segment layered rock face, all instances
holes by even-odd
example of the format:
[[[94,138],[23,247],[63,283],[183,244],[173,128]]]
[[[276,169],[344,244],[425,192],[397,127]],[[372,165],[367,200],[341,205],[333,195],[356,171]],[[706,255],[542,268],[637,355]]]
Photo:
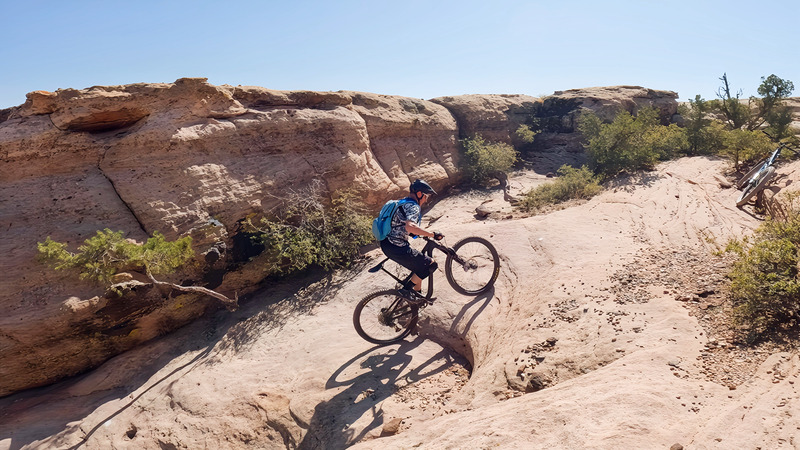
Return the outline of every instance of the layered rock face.
[[[435,98],[430,101],[445,106],[455,117],[459,127],[459,137],[463,139],[479,134],[488,141],[503,142],[519,147],[524,145],[515,132],[522,124],[530,124],[533,116],[546,129],[537,137],[533,148],[528,148],[527,157],[533,163],[534,169],[542,173],[556,171],[563,163],[578,166],[586,163],[582,142],[582,136],[576,132],[578,117],[582,111],[591,111],[607,122],[612,121],[618,112],[625,111],[635,115],[640,109],[650,107],[658,111],[663,123],[667,124],[677,112],[677,93],[670,91],[660,91],[634,86],[610,86],[559,91],[542,99],[523,95],[467,95]]]
[[[488,141],[515,143],[514,134],[515,130],[526,121],[527,117],[536,104],[542,103],[541,99],[524,95],[507,95],[466,95],[451,97],[441,97],[432,99],[431,101],[446,107],[458,121],[460,138],[467,138],[479,134]]]
[[[347,188],[360,192],[367,203],[376,208],[388,198],[401,196],[414,178],[424,178],[440,191],[459,181],[458,139],[478,132],[491,140],[512,141],[513,132],[523,120],[523,112],[540,100],[525,96],[468,96],[440,98],[433,101],[355,92],[275,91],[258,87],[212,86],[203,79],[181,79],[169,84],[140,84],[30,93],[25,105],[0,111],[0,228],[0,262],[5,288],[0,294],[0,355],[0,396],[53,381],[94,367],[113,355],[191,321],[217,302],[212,299],[186,295],[166,295],[148,284],[136,284],[123,298],[55,271],[37,261],[36,245],[49,237],[76,246],[100,229],[124,230],[129,238],[143,241],[156,230],[171,238],[192,235],[199,264],[171,280],[201,282],[208,269],[201,255],[219,242],[232,250],[239,221],[249,215],[260,215],[279,205],[284,196],[319,179],[330,192]],[[627,108],[649,103],[675,103],[671,94],[630,87],[613,100]],[[252,289],[257,279],[239,276],[225,278],[216,288],[229,296]],[[566,94],[599,111],[608,105],[590,90]],[[222,263],[232,261],[228,251]]]

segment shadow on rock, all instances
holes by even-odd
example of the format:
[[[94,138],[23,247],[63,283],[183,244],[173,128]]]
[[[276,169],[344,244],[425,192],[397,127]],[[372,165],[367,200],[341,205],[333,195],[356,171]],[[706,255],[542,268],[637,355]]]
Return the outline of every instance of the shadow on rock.
[[[413,341],[401,343],[397,346],[374,347],[352,358],[331,375],[326,384],[326,389],[334,389],[343,386],[347,387],[329,400],[318,404],[308,425],[308,430],[298,449],[309,449],[344,448],[361,440],[371,431],[383,425],[385,421],[384,413],[381,403],[395,393],[399,387],[397,383],[402,379],[407,384],[412,384],[443,371],[454,363],[450,350],[444,349],[410,371],[405,371],[411,366],[412,356],[408,353],[421,344],[425,340],[419,337]],[[352,378],[345,380],[339,379],[345,371],[357,363],[362,368],[367,370]],[[371,420],[366,426],[350,427],[366,414],[371,415]]]
[[[313,313],[317,307],[335,296],[348,280],[363,269],[364,263],[353,265],[349,270],[344,271],[342,276],[336,278],[322,271],[311,271],[301,275],[265,284],[259,291],[249,295],[242,308],[243,318],[230,325],[230,329],[220,342],[220,350],[231,350],[237,353],[246,350],[265,332],[283,329],[290,318]]]
[[[106,423],[131,407],[144,395],[156,388],[178,380],[199,366],[216,364],[229,351],[239,352],[249,347],[265,331],[283,327],[292,315],[309,313],[327,298],[333,297],[342,284],[329,276],[319,272],[274,282],[254,293],[242,298],[241,308],[237,312],[217,311],[173,333],[116,356],[94,370],[49,386],[25,391],[0,399],[0,439],[8,443],[10,449],[19,449],[35,443],[60,448],[80,448]],[[106,417],[99,420],[87,418],[98,408],[107,403],[126,398],[131,399]],[[158,380],[151,380],[158,372],[183,355],[198,353]],[[80,441],[75,445],[76,436],[80,436]],[[298,290],[310,284],[307,289]]]

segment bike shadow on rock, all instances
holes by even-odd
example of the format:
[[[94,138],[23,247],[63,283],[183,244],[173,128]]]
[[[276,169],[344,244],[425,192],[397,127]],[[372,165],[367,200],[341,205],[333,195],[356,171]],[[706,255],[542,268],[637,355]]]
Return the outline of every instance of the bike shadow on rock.
[[[313,415],[308,424],[308,430],[297,449],[345,448],[361,440],[371,431],[383,425],[386,419],[381,403],[395,393],[401,387],[415,383],[423,379],[444,371],[455,362],[450,350],[443,348],[424,362],[408,370],[412,365],[412,351],[426,340],[419,336],[412,341],[402,341],[399,345],[375,346],[355,356],[345,363],[330,376],[325,385],[326,389],[346,388],[328,400],[320,403],[315,407]],[[358,374],[347,379],[340,379],[348,369],[353,369],[357,362],[359,367]],[[367,414],[371,414],[371,420],[366,426],[350,427]],[[406,381],[402,386],[397,385],[399,381]]]
[[[458,329],[459,325],[473,307],[477,305],[478,306],[476,310],[470,314],[462,330],[457,334],[466,335],[469,331],[477,318],[491,302],[494,297],[495,290],[492,286],[487,292],[479,295],[463,306],[452,322],[450,329],[450,333],[455,333]]]

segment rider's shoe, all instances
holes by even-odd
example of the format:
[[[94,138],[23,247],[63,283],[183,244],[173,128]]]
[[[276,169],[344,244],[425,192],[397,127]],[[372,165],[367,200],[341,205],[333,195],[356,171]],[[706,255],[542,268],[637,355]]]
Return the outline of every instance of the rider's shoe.
[[[428,299],[420,294],[420,293],[412,289],[400,289],[399,291],[406,300],[410,303],[416,305],[423,305],[436,299],[434,298]]]

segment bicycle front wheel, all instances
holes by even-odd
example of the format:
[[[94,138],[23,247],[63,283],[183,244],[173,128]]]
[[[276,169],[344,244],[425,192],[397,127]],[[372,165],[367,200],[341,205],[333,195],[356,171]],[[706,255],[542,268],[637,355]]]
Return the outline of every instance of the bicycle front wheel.
[[[763,190],[768,182],[769,182],[775,174],[776,168],[771,166],[766,171],[760,179],[756,183],[752,183],[746,186],[745,189],[736,202],[736,206],[742,206],[748,202],[753,197]]]
[[[499,274],[500,263],[498,254],[494,246],[485,239],[478,237],[468,237],[456,243],[453,247],[455,254],[449,254],[445,263],[445,274],[448,281],[455,291],[465,295],[477,295],[488,291],[494,284]]]
[[[364,339],[372,343],[384,345],[397,342],[409,335],[414,328],[418,320],[418,307],[410,304],[403,298],[398,290],[382,290],[370,294],[362,299],[355,308],[353,319],[354,326],[358,334]]]

